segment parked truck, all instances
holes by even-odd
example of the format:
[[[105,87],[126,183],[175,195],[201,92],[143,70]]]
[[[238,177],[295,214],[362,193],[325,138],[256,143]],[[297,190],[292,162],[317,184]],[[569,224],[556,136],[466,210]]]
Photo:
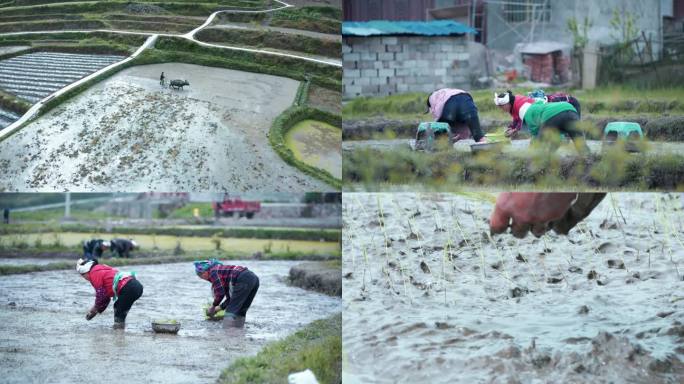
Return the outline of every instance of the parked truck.
[[[226,217],[224,216],[232,217],[235,215],[238,217],[246,217],[249,219],[253,218],[255,214],[260,211],[261,206],[259,201],[246,201],[239,198],[231,198],[225,195],[222,201],[213,202],[212,205],[214,211],[215,217]]]

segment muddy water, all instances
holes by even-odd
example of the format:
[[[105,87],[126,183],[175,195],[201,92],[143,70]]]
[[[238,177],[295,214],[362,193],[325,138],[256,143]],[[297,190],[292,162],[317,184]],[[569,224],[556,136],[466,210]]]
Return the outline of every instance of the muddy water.
[[[74,259],[48,258],[50,259],[42,258],[5,258],[3,256],[0,260],[0,265],[40,265],[61,262],[74,262]]]
[[[20,117],[19,115],[13,112],[0,108],[0,130],[10,125],[19,119]]]
[[[589,382],[680,383],[684,378],[684,290],[683,203],[681,195],[611,193],[586,221],[564,238],[551,233],[540,239],[530,237],[518,240],[507,234],[488,240],[488,218],[493,205],[486,194],[482,200],[453,195],[373,194],[348,194],[344,195],[343,292],[343,320],[344,382],[516,383],[578,383]]]
[[[38,52],[18,56],[0,61],[0,88],[25,100],[34,103],[69,84],[113,63],[123,60],[125,56],[113,55],[100,55],[51,52]]]
[[[72,191],[109,191],[113,189],[130,191],[211,190],[288,192],[329,191],[331,187],[285,163],[269,145],[267,133],[275,117],[291,105],[299,83],[288,78],[180,63],[166,63],[128,68],[101,82],[32,123],[0,143],[0,190],[33,191],[51,191],[68,189]],[[187,79],[190,84],[181,91],[159,86],[159,75],[164,71],[167,79]]]
[[[296,158],[312,166],[326,170],[332,175],[337,178],[341,178],[342,168],[342,160],[340,148],[342,142],[340,129],[329,124],[312,120],[305,120],[298,123],[288,131],[285,138],[286,144],[293,152]]]
[[[0,235],[0,244],[27,243],[30,247],[38,242],[44,245],[58,243],[69,246],[79,245],[86,240],[94,238],[110,239],[115,238],[133,238],[139,243],[143,251],[153,249],[172,250],[180,243],[181,248],[187,251],[215,250],[215,244],[210,237],[185,237],[118,234],[114,233],[67,233],[51,233],[8,235]],[[275,240],[240,238],[221,238],[221,249],[239,252],[253,252],[262,251],[269,246],[273,252],[291,251],[296,252],[317,252],[326,253],[337,252],[339,248],[338,242],[301,241],[297,240]]]
[[[340,310],[339,299],[287,286],[282,279],[295,262],[245,262],[260,278],[260,289],[248,314],[246,328],[242,331],[225,332],[220,323],[204,321],[201,306],[211,298],[210,284],[196,277],[191,263],[133,267],[144,287],[144,293],[129,313],[125,332],[111,330],[113,315],[112,306],[89,322],[83,317],[95,299],[90,284],[72,271],[55,271],[0,277],[0,368],[3,373],[3,382],[18,383],[41,381],[59,383],[89,382],[96,376],[100,382],[173,383],[203,383],[215,381],[221,370],[237,358],[254,354],[267,343],[282,338],[314,320],[328,316]],[[149,322],[156,318],[174,318],[183,324],[178,336],[153,334]]]

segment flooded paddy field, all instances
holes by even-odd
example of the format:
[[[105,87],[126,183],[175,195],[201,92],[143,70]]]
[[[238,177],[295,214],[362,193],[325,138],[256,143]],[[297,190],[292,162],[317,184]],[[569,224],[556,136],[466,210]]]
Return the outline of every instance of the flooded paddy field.
[[[140,246],[142,251],[154,249],[163,250],[172,250],[179,246],[186,251],[209,251],[217,248],[213,238],[207,237],[171,236],[136,235],[109,233],[80,233],[67,232],[63,233],[45,233],[0,235],[0,244],[9,245],[23,242],[29,246],[36,244],[60,244],[68,246],[79,246],[83,241],[95,238],[109,239],[114,238],[133,238]],[[281,240],[238,238],[220,238],[221,244],[221,249],[237,252],[251,253],[262,252],[267,248],[274,252],[285,252],[322,253],[326,254],[339,252],[339,244],[335,242],[329,242],[294,240]],[[109,251],[104,254],[109,256]]]
[[[71,190],[108,191],[114,189],[132,191],[175,190],[210,190],[289,192],[333,189],[322,182],[286,164],[269,145],[267,134],[274,119],[291,105],[297,92],[298,82],[287,78],[179,63],[167,63],[133,67],[122,71],[55,109],[0,143],[0,190]],[[165,72],[166,80],[185,79],[191,84],[182,90],[173,90],[159,84],[160,73]]]
[[[143,296],[134,304],[128,316],[125,332],[112,330],[113,318],[112,304],[104,313],[87,322],[84,317],[94,300],[93,288],[74,271],[53,271],[0,277],[0,360],[4,383],[20,383],[42,381],[58,383],[89,382],[96,376],[100,382],[190,383],[214,382],[222,370],[237,358],[255,354],[267,343],[283,338],[312,321],[340,312],[340,299],[289,286],[285,282],[288,271],[296,262],[272,261],[234,261],[249,268],[260,277],[260,288],[248,313],[244,330],[224,330],[220,322],[205,322],[201,307],[211,299],[210,284],[196,277],[192,263],[124,267],[119,270],[135,270],[144,288]],[[154,319],[174,319],[182,323],[178,335],[154,334],[149,323]]]
[[[684,202],[681,194],[610,193],[588,218],[564,237],[552,233],[539,238],[517,239],[508,234],[489,237],[488,219],[493,209],[493,196],[479,193],[476,198],[442,194],[397,194],[345,194],[343,204],[343,356],[344,382],[517,383],[562,383],[681,383],[684,378],[684,277],[683,216]]]
[[[59,262],[75,262],[75,256],[73,259],[57,258],[42,258],[34,257],[24,258],[4,257],[0,257],[0,265],[42,265]]]
[[[20,117],[19,115],[11,111],[5,110],[1,108],[0,109],[0,130],[10,125],[19,119]]]
[[[115,55],[103,55],[50,52],[38,52],[18,56],[0,61],[0,89],[33,103],[38,101],[58,90],[100,69],[122,60],[125,56]]]
[[[341,130],[333,125],[313,120],[305,120],[298,123],[288,131],[285,137],[286,144],[293,152],[296,158],[308,164],[325,170],[335,177],[341,180],[342,174],[342,158],[340,150],[340,146],[342,142]]]

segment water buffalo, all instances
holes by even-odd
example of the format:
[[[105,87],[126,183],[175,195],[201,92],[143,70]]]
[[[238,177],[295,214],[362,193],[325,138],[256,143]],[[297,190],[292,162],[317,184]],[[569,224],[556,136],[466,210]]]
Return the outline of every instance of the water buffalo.
[[[182,90],[184,86],[188,86],[190,85],[188,81],[186,80],[171,80],[169,84],[169,87],[175,89],[180,89]]]

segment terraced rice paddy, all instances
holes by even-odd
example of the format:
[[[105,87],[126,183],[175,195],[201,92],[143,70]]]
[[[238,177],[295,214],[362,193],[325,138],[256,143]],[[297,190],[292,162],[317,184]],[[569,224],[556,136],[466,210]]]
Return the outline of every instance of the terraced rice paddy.
[[[56,91],[102,68],[124,59],[124,56],[112,55],[100,55],[61,53],[56,52],[40,52],[17,56],[0,62],[0,89],[32,103],[35,103]],[[4,120],[2,111],[0,111],[0,125]]]
[[[2,129],[8,126],[14,122],[15,121],[19,119],[18,115],[10,111],[4,110],[0,108],[0,129]]]

